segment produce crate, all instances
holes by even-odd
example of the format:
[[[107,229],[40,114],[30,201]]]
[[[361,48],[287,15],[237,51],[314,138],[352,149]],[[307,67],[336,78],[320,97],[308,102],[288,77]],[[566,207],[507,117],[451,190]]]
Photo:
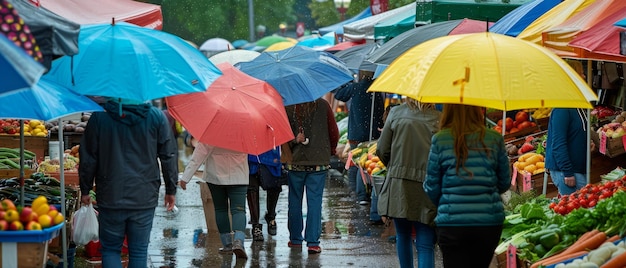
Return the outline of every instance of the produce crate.
[[[38,162],[43,161],[48,150],[48,137],[30,136],[24,136],[24,148],[35,153]],[[20,137],[13,135],[0,135],[0,147],[13,148],[20,148]]]
[[[0,169],[0,179],[15,178],[20,176],[20,170],[18,169]],[[25,169],[24,172],[24,177],[26,178],[30,178],[30,176],[36,171],[33,169]]]
[[[543,191],[543,186],[544,174],[543,172],[531,176],[531,188],[535,193],[537,195],[541,195]],[[523,192],[524,180],[524,176],[522,173],[518,172],[515,183],[516,188],[518,193]],[[557,191],[557,187],[553,184],[549,175],[548,174],[547,183],[547,187],[546,194],[548,195]]]
[[[79,188],[79,181],[78,172],[76,171],[65,171],[64,174],[64,179],[65,185],[70,186],[77,188]],[[60,173],[61,172],[48,172],[47,175],[55,178],[59,180],[60,181],[61,180]]]
[[[547,117],[542,118],[538,119],[535,119],[536,123],[540,128],[542,130],[547,130],[548,128],[549,121],[550,117],[549,116]]]
[[[626,139],[626,135],[619,138],[614,138],[606,137],[603,132],[599,136],[599,149],[598,147],[599,152],[607,156],[612,158],[626,153],[624,146],[624,139]]]
[[[540,132],[540,130],[539,126],[535,126],[531,127],[528,127],[520,130],[516,132],[504,135],[504,138],[505,142],[512,141],[521,137],[526,137],[526,136]]]
[[[511,268],[513,267],[507,267],[507,261],[506,256],[507,258],[507,253],[506,251],[502,253],[494,256],[494,260],[491,266],[489,267],[491,268],[495,266],[495,268]],[[530,268],[531,264],[530,262],[521,260],[517,256],[516,259],[516,267],[513,268],[529,268]]]
[[[372,175],[374,190],[375,190],[377,195],[379,195],[382,189],[383,184],[385,180],[385,176],[376,175]]]
[[[47,261],[48,245],[49,241],[58,236],[64,224],[60,224],[40,231],[4,231],[0,232],[0,251],[0,267],[37,268],[45,267]]]

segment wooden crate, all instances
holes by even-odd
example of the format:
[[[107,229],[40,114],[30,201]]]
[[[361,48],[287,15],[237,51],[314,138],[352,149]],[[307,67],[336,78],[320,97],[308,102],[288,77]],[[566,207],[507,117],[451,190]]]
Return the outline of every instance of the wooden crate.
[[[24,136],[24,148],[35,153],[38,162],[43,161],[47,154],[48,148],[48,137],[30,136]],[[20,148],[20,137],[13,135],[0,135],[0,147],[13,148]]]
[[[18,169],[0,169],[0,179],[2,179],[15,178],[20,176],[20,170]],[[33,169],[25,169],[24,172],[24,177],[26,178],[30,178],[30,176],[36,171]]]
[[[542,172],[531,176],[531,188],[535,193],[537,195],[541,195],[543,191],[544,172]],[[558,191],[555,185],[553,183],[548,173],[547,182],[547,186],[546,193],[548,197],[555,196]],[[518,193],[523,192],[524,180],[524,175],[518,172],[516,179],[516,183],[515,187],[516,187]]]
[[[76,171],[65,171],[64,174],[64,179],[65,185],[70,186],[77,188],[79,188],[79,181],[78,172]],[[61,180],[59,172],[50,172],[46,174],[59,180],[60,181]]]
[[[18,242],[0,243],[0,252],[4,253],[0,255],[0,266],[4,267],[5,263],[11,267],[30,268],[38,268],[45,267],[45,263],[47,262],[48,241],[44,242],[20,243]],[[10,257],[10,253],[5,256],[4,251],[8,252],[12,252],[15,248],[17,253]],[[16,260],[18,262],[12,262]]]
[[[625,136],[618,138],[610,138],[603,135],[603,133],[599,135],[599,152],[607,156],[612,158],[626,153],[624,146],[624,142]]]
[[[547,130],[548,128],[549,121],[550,117],[548,116],[549,117],[539,118],[541,119],[536,119],[536,123],[540,128],[542,130]]]

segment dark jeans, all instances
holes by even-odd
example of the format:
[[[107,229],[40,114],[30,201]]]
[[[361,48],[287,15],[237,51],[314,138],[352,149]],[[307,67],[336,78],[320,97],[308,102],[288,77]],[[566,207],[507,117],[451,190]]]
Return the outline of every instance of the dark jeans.
[[[217,185],[209,183],[208,184],[214,203],[216,223],[220,234],[229,233],[232,231],[239,231],[244,232],[247,224],[246,221],[246,194],[248,186],[246,185]],[[231,224],[229,217],[229,208],[232,219],[232,229]]]
[[[128,268],[147,268],[147,253],[154,216],[155,212],[155,208],[134,210],[126,209],[112,209],[98,208],[99,214],[98,218],[99,224],[99,237],[102,248],[102,267],[106,268],[121,267],[121,252],[125,235],[128,239],[129,261]]]
[[[260,214],[260,202],[259,198],[260,184],[260,172],[256,172],[258,173],[249,175],[249,184],[247,190],[247,195],[248,205],[251,217],[250,222],[253,224],[259,224]],[[266,192],[266,214],[268,220],[274,220],[276,216],[276,208],[277,204],[282,188],[277,188],[273,189],[268,189]]]
[[[437,233],[439,246],[442,252],[444,268],[484,268],[489,267],[491,261],[493,257],[494,251],[498,244],[502,230],[502,225],[496,226],[478,226],[456,227],[437,227]]]

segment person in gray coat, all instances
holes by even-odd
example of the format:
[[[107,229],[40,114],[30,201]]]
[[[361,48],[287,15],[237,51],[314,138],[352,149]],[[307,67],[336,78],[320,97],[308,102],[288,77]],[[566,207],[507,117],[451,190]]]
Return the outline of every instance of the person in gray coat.
[[[421,103],[409,97],[406,102],[390,110],[377,144],[377,150],[376,154],[387,168],[387,175],[382,187],[378,200],[378,212],[381,216],[392,218],[396,229],[396,246],[400,267],[413,267],[414,258],[412,231],[416,231],[416,243],[419,267],[434,267],[435,230],[433,225],[436,214],[436,208],[425,193],[422,185],[426,175],[428,155],[432,136],[437,132],[441,113],[435,109],[434,104]]]

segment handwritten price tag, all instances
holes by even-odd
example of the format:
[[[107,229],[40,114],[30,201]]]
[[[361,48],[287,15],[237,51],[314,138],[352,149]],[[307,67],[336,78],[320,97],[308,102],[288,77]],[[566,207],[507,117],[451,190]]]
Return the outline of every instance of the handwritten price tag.
[[[625,150],[626,152],[626,135],[624,136],[622,136],[622,142]]]
[[[346,162],[345,167],[346,170],[350,168],[351,165],[352,167],[352,152],[351,150],[348,154],[348,157]]]
[[[513,167],[513,171],[511,183],[512,186],[515,186],[516,184],[517,177],[518,171],[516,167]]]
[[[532,184],[531,175],[529,172],[525,172],[523,175],[523,186],[522,188],[524,192],[528,191],[532,189]]]
[[[601,130],[599,140],[600,138],[599,152],[605,155],[606,155],[607,142],[607,138],[605,133],[602,131]]]
[[[517,266],[516,247],[511,244],[510,244],[507,250],[507,259],[506,257],[507,268],[516,268]]]

